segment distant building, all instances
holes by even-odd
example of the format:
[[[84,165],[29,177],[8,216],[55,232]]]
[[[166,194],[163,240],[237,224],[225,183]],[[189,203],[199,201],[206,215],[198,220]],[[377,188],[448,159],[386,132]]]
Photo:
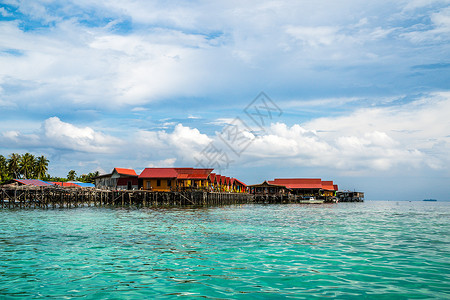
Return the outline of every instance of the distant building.
[[[338,186],[333,183],[333,181],[322,181],[322,196],[327,197],[332,197],[336,196],[336,193],[338,189]]]
[[[271,184],[282,185],[288,189],[292,191],[292,194],[305,197],[316,197],[316,198],[320,196],[320,192],[322,188],[322,183],[321,179],[301,178],[291,178],[287,179],[275,179],[272,181],[267,182]]]
[[[207,190],[208,186],[208,178],[213,169],[197,168],[145,168],[139,176],[139,180],[142,180],[143,189],[155,191],[170,191],[192,189],[203,189]]]
[[[289,189],[285,188],[287,186],[268,183],[267,181],[262,182],[264,183],[252,185],[247,186],[249,193],[255,195],[267,195],[271,196],[280,195],[284,195],[289,193]]]
[[[8,185],[12,184],[20,186],[25,186],[23,185],[30,186],[52,186],[52,184],[48,182],[42,180],[34,179],[12,179],[5,183]]]
[[[232,192],[237,193],[246,192],[246,185],[237,179],[219,175],[219,174],[212,173],[213,169],[205,168],[146,168],[139,176],[139,180],[142,181],[142,186],[144,190],[161,191],[179,191],[193,189],[202,190],[212,192]]]
[[[133,190],[138,189],[138,176],[133,169],[119,168],[114,168],[110,174],[106,174],[95,177],[95,187],[100,189],[129,190]]]
[[[308,197],[323,198],[327,199],[335,196],[338,186],[333,183],[333,181],[323,181],[319,178],[289,178],[285,179],[275,179],[267,183],[271,184],[284,186],[292,192],[292,194],[303,197]]]
[[[348,191],[338,191],[336,194],[337,199],[338,197],[339,202],[364,202],[364,192]]]
[[[87,183],[76,181],[71,181],[67,182],[50,182],[51,184],[66,187],[78,187],[87,188],[91,188],[95,187],[95,184],[91,183]]]

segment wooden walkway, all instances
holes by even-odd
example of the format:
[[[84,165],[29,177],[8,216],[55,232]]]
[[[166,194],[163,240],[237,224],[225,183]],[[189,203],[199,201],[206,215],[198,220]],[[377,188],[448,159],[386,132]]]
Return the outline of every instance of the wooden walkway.
[[[170,206],[207,206],[237,204],[253,203],[253,196],[245,193],[215,193],[200,191],[168,192],[138,191],[115,191],[77,188],[33,187],[18,187],[14,188],[0,188],[0,208],[67,208],[89,206],[124,206],[147,207]]]
[[[303,204],[319,204],[324,203],[324,200],[309,201],[293,195],[253,195],[245,193],[208,192],[204,191],[157,192],[141,190],[135,191],[116,191],[87,188],[61,187],[40,187],[21,186],[17,187],[0,187],[0,208],[68,208],[98,206],[103,206],[118,207],[122,206],[143,207],[170,207],[193,206],[217,206],[235,204],[286,204],[290,203]]]

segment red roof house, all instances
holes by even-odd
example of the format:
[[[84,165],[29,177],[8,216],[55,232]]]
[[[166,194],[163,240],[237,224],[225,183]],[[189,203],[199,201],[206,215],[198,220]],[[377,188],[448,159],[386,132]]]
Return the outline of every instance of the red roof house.
[[[104,174],[99,176],[95,178],[95,184],[96,188],[119,190],[131,190],[138,189],[138,176],[133,169],[123,168],[114,168],[110,174]]]

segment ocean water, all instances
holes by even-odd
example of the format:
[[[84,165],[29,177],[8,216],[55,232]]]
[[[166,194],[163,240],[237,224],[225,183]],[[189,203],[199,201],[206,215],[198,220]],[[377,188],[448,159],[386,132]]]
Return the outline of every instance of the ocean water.
[[[325,205],[247,205],[204,208],[138,209],[114,208],[93,208],[34,210],[0,210],[0,299],[28,298],[87,299],[197,298],[226,299],[307,299],[335,297],[345,299],[450,299],[450,202],[393,202],[369,201],[364,203],[344,203]]]

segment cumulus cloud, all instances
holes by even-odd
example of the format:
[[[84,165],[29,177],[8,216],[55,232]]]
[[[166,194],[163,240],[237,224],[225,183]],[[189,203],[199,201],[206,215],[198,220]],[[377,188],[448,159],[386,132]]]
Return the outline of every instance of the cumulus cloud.
[[[285,165],[301,167],[308,166],[322,167],[342,171],[369,170],[378,170],[385,171],[399,165],[417,167],[423,164],[424,154],[417,149],[409,150],[403,145],[396,142],[384,132],[374,131],[365,133],[361,136],[347,136],[345,132],[335,132],[332,138],[322,136],[314,130],[309,130],[297,124],[290,127],[282,123],[276,123],[271,126],[267,133],[256,138],[246,154],[246,160],[251,156],[259,157],[271,164],[275,163]]]
[[[370,108],[357,109],[349,114],[336,117],[325,117],[314,119],[303,124],[296,124],[289,126],[283,123],[272,124],[262,133],[256,136],[249,147],[240,159],[240,163],[251,161],[259,166],[266,165],[279,165],[301,167],[318,167],[336,170],[343,173],[355,172],[368,174],[372,171],[417,170],[422,169],[443,170],[450,164],[450,160],[447,154],[450,153],[450,121],[447,116],[450,106],[450,92],[440,92],[427,95],[407,103]]]
[[[57,117],[52,117],[44,121],[42,128],[44,140],[50,143],[53,147],[85,152],[109,152],[114,151],[115,147],[119,146],[123,143],[120,139],[95,131],[89,127],[78,127],[62,121]]]
[[[447,116],[450,106],[450,93],[446,92],[430,94],[409,103],[386,107],[358,109],[348,115],[331,118],[319,118],[304,124],[305,128],[317,130],[318,134],[322,139],[334,141],[341,155],[348,158],[348,164],[357,166],[358,157],[371,157],[373,161],[367,160],[366,164],[376,168],[385,169],[400,164],[413,167],[426,166],[433,168],[440,168],[450,162],[448,156],[442,155],[443,147],[450,153],[450,121]],[[353,164],[349,158],[355,157]]]
[[[26,133],[15,130],[1,132],[0,145],[6,148],[17,148],[42,149],[51,148],[78,152],[95,153],[108,153],[115,152],[118,146],[122,144],[121,140],[115,137],[96,131],[89,127],[78,127],[66,122],[61,121],[58,117],[51,117],[44,121],[40,129],[36,129],[31,133]]]
[[[177,124],[171,133],[165,130],[153,131],[142,130],[137,132],[133,138],[136,145],[136,152],[137,156],[144,160],[149,160],[154,161],[150,164],[155,165],[155,161],[162,163],[167,166],[175,163],[175,161],[186,164],[195,164],[195,158],[212,140],[208,135],[202,133],[196,128],[192,128]]]
[[[317,86],[323,85],[344,88],[343,84],[336,76],[327,74],[323,68],[339,68],[341,76],[346,79],[345,86],[386,85],[381,75],[374,84],[373,68],[366,68],[376,58],[378,71],[399,72],[404,68],[392,68],[390,62],[405,66],[414,64],[424,53],[416,49],[405,56],[393,43],[378,43],[387,38],[396,43],[400,43],[402,34],[421,34],[414,30],[417,21],[411,17],[408,1],[395,3],[388,1],[380,1],[369,6],[355,1],[332,3],[328,1],[300,2],[281,1],[273,2],[198,2],[188,5],[180,3],[170,4],[159,1],[65,1],[63,5],[57,4],[48,9],[48,1],[11,2],[25,17],[6,22],[0,22],[0,38],[5,49],[11,49],[20,55],[12,56],[0,55],[0,81],[8,89],[3,100],[28,107],[30,102],[41,103],[46,101],[51,108],[63,101],[67,105],[93,107],[112,110],[130,105],[138,106],[175,97],[208,97],[221,96],[232,87],[244,91],[260,89],[261,82],[275,82],[272,87],[282,91],[287,87],[297,86],[301,89],[309,86],[310,80]],[[432,6],[430,18],[434,25],[431,35],[444,39],[448,31],[448,9],[437,10]],[[43,24],[40,30],[24,30],[22,25],[30,20]],[[392,20],[401,13],[413,25],[403,29],[404,20],[395,25]],[[443,8],[443,2],[415,1],[414,7],[436,5]],[[441,59],[438,45],[436,51],[428,48],[426,54],[436,60]],[[350,71],[356,66],[362,67],[356,75]],[[403,76],[401,80],[409,81],[415,78]]]
[[[41,148],[49,147],[83,153],[93,153],[85,160],[94,161],[100,166],[96,158],[110,153],[121,161],[122,157],[132,159],[137,167],[155,166],[189,166],[197,164],[195,159],[211,143],[225,151],[236,164],[250,163],[257,166],[319,167],[344,173],[356,172],[369,174],[373,171],[386,172],[395,170],[446,169],[450,162],[448,155],[450,151],[450,121],[447,117],[450,106],[450,93],[442,92],[427,95],[408,103],[390,106],[358,109],[346,115],[320,118],[301,124],[288,125],[282,122],[274,123],[255,135],[250,132],[245,132],[245,137],[252,143],[239,156],[222,143],[219,136],[208,136],[199,129],[177,124],[170,130],[136,130],[127,136],[123,134],[120,139],[89,127],[79,127],[61,120],[55,116],[44,121],[40,130],[33,133],[25,133],[15,130],[1,132],[0,144],[15,147]]]

